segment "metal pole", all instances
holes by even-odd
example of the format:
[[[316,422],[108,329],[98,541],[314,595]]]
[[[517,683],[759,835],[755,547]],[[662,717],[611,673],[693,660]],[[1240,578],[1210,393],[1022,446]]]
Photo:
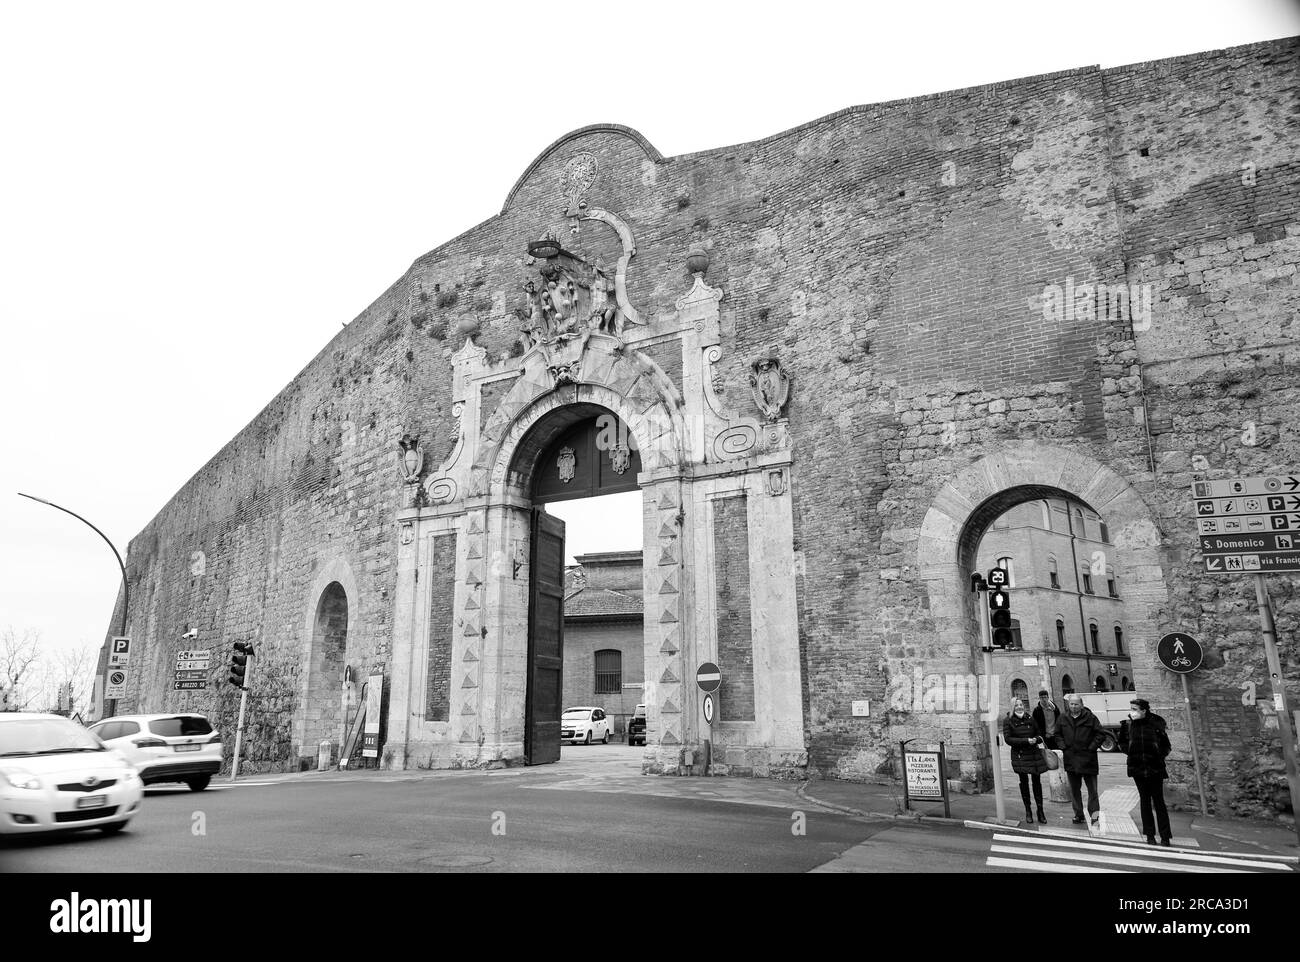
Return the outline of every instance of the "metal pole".
[[[939,762],[941,781],[941,788],[944,806],[945,818],[951,818],[949,791],[946,776],[946,762],[945,743],[940,740],[939,747]]]
[[[19,496],[48,505],[72,516],[88,526],[105,541],[113,552],[120,568],[123,590],[123,605],[120,623],[119,636],[125,637],[127,633],[127,627],[129,607],[129,586],[125,566],[121,555],[108,537],[97,527],[83,517],[66,508],[42,498],[24,493],[18,492]],[[115,714],[117,699],[111,699],[104,717],[110,717]]]
[[[909,740],[900,740],[900,756],[902,768],[902,772],[904,795],[904,806],[905,810],[910,810],[910,797],[908,793],[907,768],[906,765],[906,745]]]
[[[230,780],[235,781],[238,774],[248,692],[251,682],[251,678],[255,656],[250,654],[248,659],[244,686],[241,687],[241,697]]]
[[[1000,749],[997,728],[997,719],[994,708],[997,698],[997,687],[993,672],[992,639],[987,600],[977,593],[977,600],[981,613],[982,644],[984,668],[986,683],[986,708],[988,735],[996,801],[996,816],[999,823],[1006,820],[1002,778]]]
[[[1254,574],[1257,601],[1263,629],[1265,650],[1282,745],[1286,773],[1298,839],[1300,839],[1300,776],[1298,772],[1294,736],[1289,712],[1287,694],[1276,641],[1276,629],[1262,574]]]
[[[1194,769],[1200,801],[1201,814],[1204,816],[1208,815],[1196,736],[1191,709],[1188,678],[1186,673],[1179,673],[1181,678],[1186,717]]]

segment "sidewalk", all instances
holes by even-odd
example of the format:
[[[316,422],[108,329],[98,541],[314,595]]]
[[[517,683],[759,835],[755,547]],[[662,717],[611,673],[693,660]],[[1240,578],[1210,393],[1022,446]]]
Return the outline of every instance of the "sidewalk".
[[[1101,823],[1093,827],[1072,824],[1073,808],[1069,801],[1051,801],[1046,774],[1043,778],[1046,825],[1026,824],[1017,776],[1010,771],[1009,758],[1004,747],[1003,758],[1004,811],[1008,820],[1025,828],[1049,829],[1053,832],[1126,841],[1142,841],[1136,789],[1125,774],[1123,755],[1102,755],[1098,783],[1101,805]],[[804,783],[799,795],[816,804],[851,815],[918,820],[923,822],[980,823],[997,828],[995,799],[992,793],[976,795],[950,793],[951,820],[945,819],[942,801],[911,802],[911,811],[904,809],[902,785],[876,785],[821,779]],[[1169,810],[1174,847],[1191,847],[1209,851],[1247,852],[1296,857],[1300,855],[1295,829],[1282,823],[1203,815],[1193,811]]]

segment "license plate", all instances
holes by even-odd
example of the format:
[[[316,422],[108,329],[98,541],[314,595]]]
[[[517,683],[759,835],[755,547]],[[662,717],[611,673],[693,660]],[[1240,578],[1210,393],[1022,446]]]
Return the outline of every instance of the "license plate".
[[[175,751],[180,752],[199,751],[201,746],[196,744],[175,745]]]
[[[92,795],[83,797],[76,799],[76,808],[81,809],[104,807],[107,803],[107,795]]]

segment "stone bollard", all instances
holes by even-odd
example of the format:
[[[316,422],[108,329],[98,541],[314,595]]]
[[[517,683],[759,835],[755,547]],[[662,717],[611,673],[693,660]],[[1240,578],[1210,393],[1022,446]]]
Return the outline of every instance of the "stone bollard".
[[[1048,772],[1047,777],[1050,793],[1050,801],[1068,803],[1072,801],[1061,750],[1054,750],[1054,753],[1060,761],[1060,765],[1057,770]]]
[[[320,742],[318,753],[318,771],[324,771],[329,769],[331,761],[332,751],[331,742],[327,739]]]

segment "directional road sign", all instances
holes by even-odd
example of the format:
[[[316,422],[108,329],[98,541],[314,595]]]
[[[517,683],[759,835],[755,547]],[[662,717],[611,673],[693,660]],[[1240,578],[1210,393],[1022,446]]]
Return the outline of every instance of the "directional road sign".
[[[906,794],[913,799],[939,799],[943,797],[943,788],[940,775],[940,752],[920,751],[905,751],[906,780]]]
[[[187,680],[191,681],[198,680],[206,680],[208,676],[208,671],[204,670],[178,670],[174,672],[174,679],[178,681],[183,680]]]
[[[202,690],[207,689],[208,685],[207,681],[177,680],[173,684],[173,690],[176,691]]]
[[[1192,509],[1197,519],[1199,542],[1207,572],[1228,573],[1300,571],[1300,474],[1280,474],[1267,476],[1199,482],[1194,482]]]
[[[1229,497],[1245,495],[1263,495],[1293,493],[1300,494],[1300,474],[1279,474],[1275,475],[1230,479],[1218,481],[1205,481],[1195,482],[1193,486],[1193,495],[1197,498],[1206,498]]]

